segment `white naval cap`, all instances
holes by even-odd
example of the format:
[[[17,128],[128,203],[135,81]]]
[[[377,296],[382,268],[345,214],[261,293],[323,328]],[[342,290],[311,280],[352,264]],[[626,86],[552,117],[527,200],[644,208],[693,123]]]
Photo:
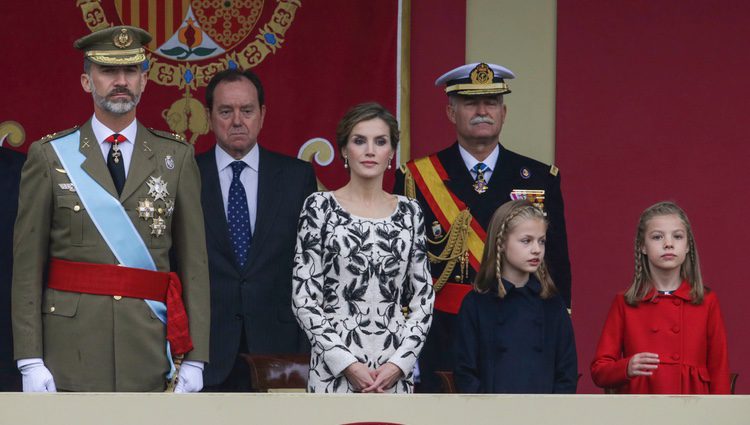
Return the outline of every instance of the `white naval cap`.
[[[434,82],[436,86],[446,85],[445,90],[447,94],[457,94],[467,96],[476,95],[499,94],[507,94],[512,92],[504,80],[516,78],[512,71],[500,65],[483,63],[480,62],[463,65],[445,73]]]

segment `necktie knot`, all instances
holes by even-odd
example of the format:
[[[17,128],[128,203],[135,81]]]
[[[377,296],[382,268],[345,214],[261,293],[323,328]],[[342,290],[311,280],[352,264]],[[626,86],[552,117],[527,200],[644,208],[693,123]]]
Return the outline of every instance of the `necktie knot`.
[[[485,164],[481,162],[475,165],[472,169],[477,175],[478,177],[481,173],[483,175],[485,172],[489,170],[489,167]]]
[[[240,177],[240,175],[243,170],[247,165],[245,162],[241,161],[235,161],[230,164],[233,172],[233,180],[238,180]]]
[[[116,133],[114,133],[106,138],[105,141],[109,143],[118,144],[125,141],[125,137],[120,134]]]

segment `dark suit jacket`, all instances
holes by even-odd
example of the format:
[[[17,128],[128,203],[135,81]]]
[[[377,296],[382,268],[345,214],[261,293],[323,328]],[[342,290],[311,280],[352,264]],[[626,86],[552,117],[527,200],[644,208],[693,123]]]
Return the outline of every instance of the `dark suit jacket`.
[[[235,261],[228,231],[215,156],[213,148],[197,158],[202,180],[202,203],[204,212],[211,290],[211,307],[210,363],[204,371],[204,385],[219,385],[226,379],[233,366],[240,347],[241,331],[244,326],[247,343],[246,351],[252,353],[286,353],[309,352],[306,339],[296,323],[291,307],[292,270],[298,218],[304,201],[316,188],[316,179],[311,164],[260,148],[259,159],[257,212],[252,243],[246,265],[241,269]]]
[[[17,370],[13,359],[10,308],[12,269],[12,260],[13,228],[17,213],[21,168],[26,158],[23,154],[0,146],[0,287],[0,391],[20,391],[20,375]]]

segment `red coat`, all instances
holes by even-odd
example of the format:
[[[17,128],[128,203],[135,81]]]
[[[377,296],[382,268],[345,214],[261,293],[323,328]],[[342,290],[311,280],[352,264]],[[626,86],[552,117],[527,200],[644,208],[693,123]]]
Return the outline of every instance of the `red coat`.
[[[690,303],[690,286],[684,282],[672,295],[659,295],[652,300],[654,289],[635,307],[626,304],[622,292],[615,297],[608,315],[591,368],[592,377],[597,386],[616,388],[618,393],[657,394],[728,394],[730,390],[726,335],[724,323],[720,310],[718,299],[712,291],[706,290],[703,303],[696,305]],[[627,366],[631,356],[641,352],[650,352],[659,354],[660,364],[651,376],[627,377]]]

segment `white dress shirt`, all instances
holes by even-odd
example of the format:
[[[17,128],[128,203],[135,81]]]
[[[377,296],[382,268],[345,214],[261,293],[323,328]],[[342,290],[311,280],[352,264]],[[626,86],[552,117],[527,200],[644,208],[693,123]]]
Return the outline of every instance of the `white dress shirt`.
[[[462,158],[473,179],[476,180],[477,174],[473,169],[475,165],[481,162],[485,164],[488,168],[484,173],[484,179],[488,183],[494,170],[498,166],[497,162],[499,154],[499,143],[493,150],[485,160],[481,161],[478,160],[473,156],[459,144],[459,150]]]
[[[251,228],[251,232],[255,234],[255,223],[257,211],[258,178],[259,162],[259,149],[256,144],[240,161],[244,162],[249,166],[244,168],[240,175],[240,179],[244,187],[247,199]],[[215,154],[220,183],[225,214],[228,214],[228,203],[229,191],[233,176],[233,172],[230,164],[236,160],[228,154],[217,144],[215,147]]]
[[[126,141],[118,143],[122,157],[126,178],[127,176],[134,148],[134,142],[137,130],[137,122],[135,119],[124,129],[118,133],[126,138]],[[104,140],[115,133],[110,129],[98,120],[94,114],[91,121],[93,132],[101,149],[106,164],[107,158],[112,145]]]

